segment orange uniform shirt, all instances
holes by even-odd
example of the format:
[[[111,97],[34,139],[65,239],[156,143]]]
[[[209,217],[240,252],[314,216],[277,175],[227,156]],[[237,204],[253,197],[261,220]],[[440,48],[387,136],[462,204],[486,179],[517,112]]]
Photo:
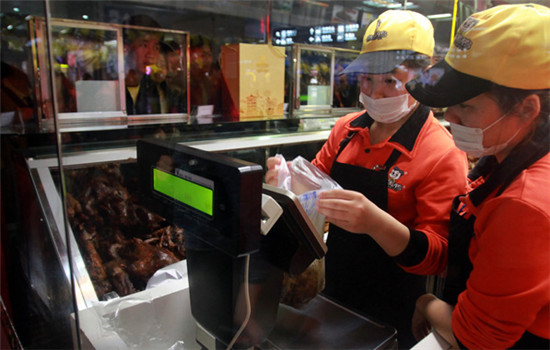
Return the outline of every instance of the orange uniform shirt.
[[[356,119],[361,118],[362,111],[341,117],[336,123],[327,141],[312,162],[318,168],[329,174],[341,141],[347,136],[349,131],[358,131],[338,158],[339,162],[372,169],[384,164],[394,149],[398,149],[402,153],[390,170],[388,177],[388,213],[411,229],[411,234],[420,235],[422,240],[427,240],[427,252],[420,252],[414,247],[416,239],[412,239],[405,251],[407,258],[398,261],[406,272],[418,274],[437,274],[443,271],[447,261],[447,246],[448,228],[452,199],[466,190],[467,160],[465,154],[456,147],[450,134],[431,113],[425,122],[420,121],[407,122],[390,138],[375,145],[371,144],[369,127],[358,126]]]
[[[469,255],[473,268],[467,283],[467,289],[459,295],[457,304],[453,312],[452,325],[456,337],[465,347],[489,349],[507,348],[513,345],[525,331],[546,339],[550,338],[550,155],[549,153],[521,173],[498,197],[491,195],[475,208],[468,196],[464,200],[467,211],[476,217],[474,228],[475,235],[470,242]],[[483,182],[482,177],[471,183],[472,190]]]

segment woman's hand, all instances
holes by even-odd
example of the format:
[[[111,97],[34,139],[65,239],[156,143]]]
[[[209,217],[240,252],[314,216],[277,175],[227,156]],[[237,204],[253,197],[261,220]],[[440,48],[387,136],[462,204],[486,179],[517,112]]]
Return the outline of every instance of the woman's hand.
[[[415,310],[412,319],[412,332],[416,340],[419,341],[421,340],[430,333],[432,327],[425,314],[426,310],[426,305],[430,302],[437,298],[432,294],[424,294],[417,299]]]
[[[412,321],[412,332],[416,339],[419,340],[426,336],[432,328],[448,342],[452,347],[456,349],[458,348],[458,344],[452,330],[452,315],[453,307],[442,300],[438,299],[434,294],[424,294],[418,298]]]
[[[352,233],[366,233],[370,232],[374,222],[378,220],[381,210],[361,193],[349,190],[329,190],[321,192],[317,204],[319,213],[325,216],[328,221]]]
[[[370,235],[384,250],[389,256],[395,256],[401,253],[406,247],[410,238],[410,233],[408,228],[372,202],[359,192],[347,190],[329,190],[321,192],[317,204],[317,208],[319,212],[326,217],[329,222],[343,229],[353,233],[361,233]]]
[[[281,163],[281,158],[275,157],[269,157],[266,161],[266,165],[268,169],[265,176],[265,183],[266,183],[273,186],[277,186],[278,184],[278,177],[279,167]]]

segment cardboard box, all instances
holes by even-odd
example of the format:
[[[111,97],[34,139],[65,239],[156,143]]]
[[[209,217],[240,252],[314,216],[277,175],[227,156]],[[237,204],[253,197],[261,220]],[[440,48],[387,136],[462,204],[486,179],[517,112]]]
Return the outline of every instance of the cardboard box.
[[[263,44],[235,44],[222,47],[221,52],[221,67],[223,78],[223,104],[222,109],[224,117],[232,121],[245,120],[283,118],[284,114],[284,93],[285,59],[284,48]]]

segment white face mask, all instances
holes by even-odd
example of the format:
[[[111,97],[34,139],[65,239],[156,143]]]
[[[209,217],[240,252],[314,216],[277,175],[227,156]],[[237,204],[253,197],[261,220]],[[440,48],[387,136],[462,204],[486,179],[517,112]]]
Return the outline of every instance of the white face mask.
[[[360,97],[360,101],[366,109],[369,115],[376,121],[382,123],[392,123],[398,121],[408,115],[416,106],[419,102],[415,101],[410,107],[408,104],[409,96],[408,94],[404,94],[393,97],[377,99],[373,99],[361,92]]]
[[[463,126],[458,124],[450,123],[451,132],[455,143],[458,148],[475,157],[478,157],[497,154],[508,146],[511,141],[519,132],[521,129],[520,127],[508,140],[501,144],[484,147],[483,142],[483,133],[502,120],[507,115],[505,114],[488,126],[483,129],[479,128],[474,128]]]

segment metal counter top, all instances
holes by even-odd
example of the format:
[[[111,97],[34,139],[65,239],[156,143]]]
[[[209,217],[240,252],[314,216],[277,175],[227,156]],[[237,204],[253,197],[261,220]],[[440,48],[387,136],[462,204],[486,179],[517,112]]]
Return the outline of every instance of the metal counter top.
[[[330,134],[330,130],[310,132],[300,132],[285,134],[264,135],[221,139],[211,139],[203,141],[181,142],[181,144],[212,152],[221,152],[263,148],[282,145],[294,145],[325,141]],[[80,152],[67,154],[63,156],[63,166],[80,165],[132,159],[136,159],[137,155],[135,147],[124,147],[110,149]],[[56,157],[36,159],[28,159],[28,164],[31,169],[39,168],[58,167],[58,161]]]
[[[162,349],[175,348],[185,350],[202,350],[195,338],[198,326],[191,314],[189,292],[186,279],[159,286],[157,290],[140,292],[123,303],[128,297],[121,299],[111,306],[108,302],[83,311],[80,313],[84,347],[97,349],[108,348],[126,349],[135,348]],[[397,349],[396,333],[393,328],[376,323],[333,302],[320,294],[299,310],[280,304],[276,324],[268,338],[257,348],[262,350],[311,349],[319,350],[386,349]],[[149,293],[150,300],[143,300],[143,293]],[[115,309],[115,318],[104,312],[110,309],[112,314]],[[146,320],[142,317],[146,313],[150,316]]]
[[[281,304],[278,313],[277,321],[273,330],[261,349],[348,349],[391,349],[396,347],[396,331],[391,327],[377,323],[334,302],[322,295],[318,295],[300,310]]]

